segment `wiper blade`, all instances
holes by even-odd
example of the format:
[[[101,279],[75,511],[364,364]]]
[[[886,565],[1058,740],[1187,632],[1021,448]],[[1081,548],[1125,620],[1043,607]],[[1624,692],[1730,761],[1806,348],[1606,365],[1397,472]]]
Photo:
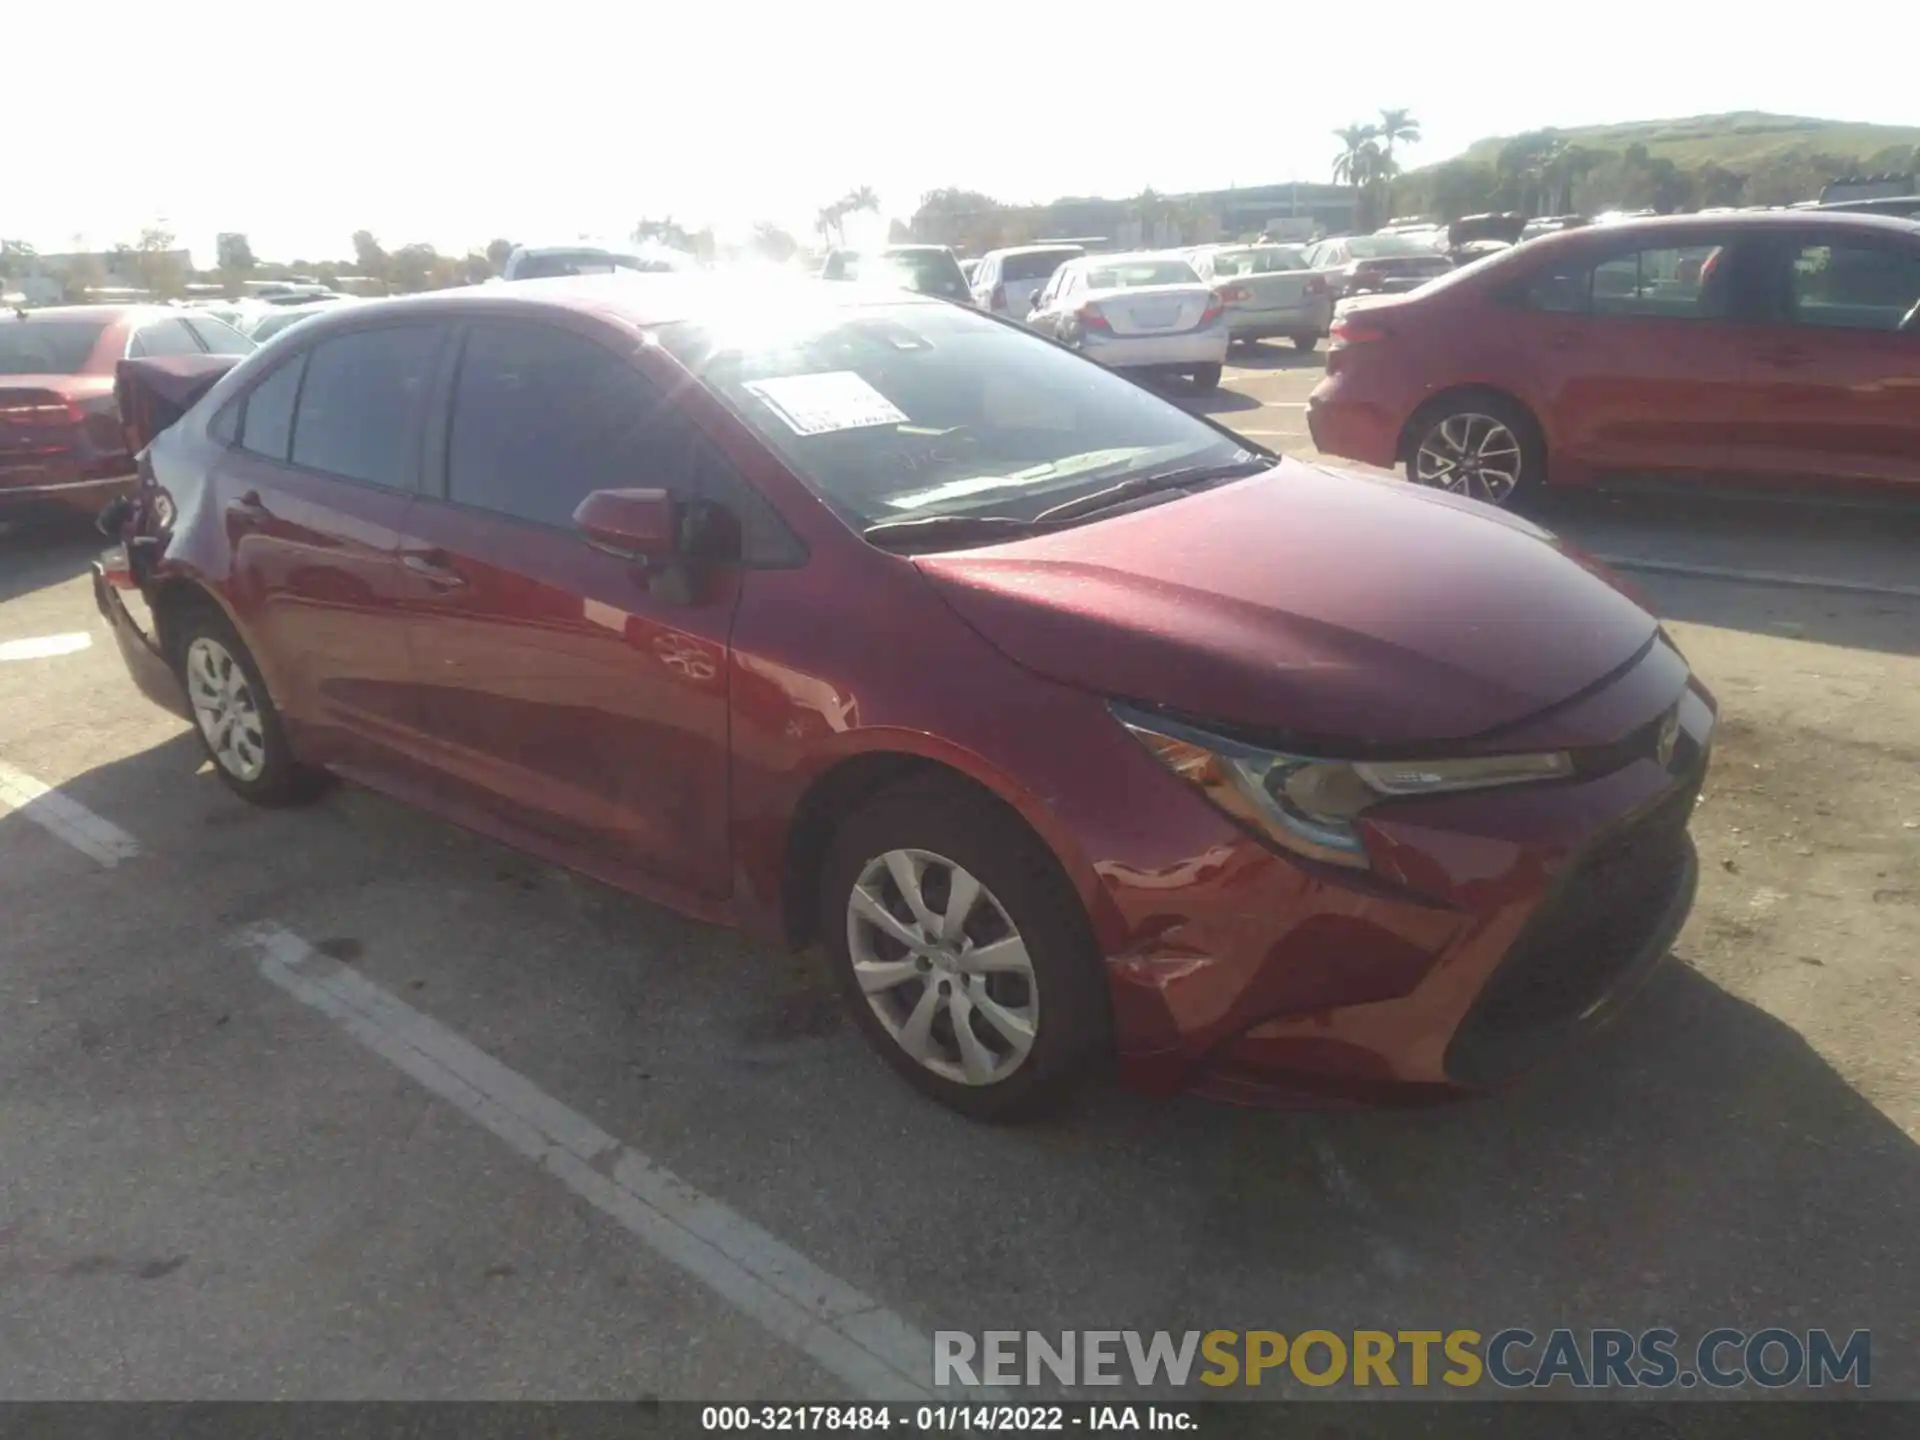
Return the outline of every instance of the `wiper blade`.
[[[943,514],[879,522],[860,531],[862,538],[884,549],[903,549],[923,540],[938,545],[1017,538],[1045,527],[1036,522],[1003,515]]]
[[[1138,498],[1159,492],[1180,489],[1199,484],[1251,475],[1271,468],[1275,462],[1259,456],[1220,465],[1192,466],[1153,473],[1124,480],[1106,488],[1062,502],[1040,513],[1034,523],[1041,524],[1072,520],[1113,508]]]

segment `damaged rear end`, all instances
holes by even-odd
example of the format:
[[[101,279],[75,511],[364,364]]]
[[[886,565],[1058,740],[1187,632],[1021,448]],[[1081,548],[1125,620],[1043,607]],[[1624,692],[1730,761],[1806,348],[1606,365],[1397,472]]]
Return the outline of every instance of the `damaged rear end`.
[[[112,500],[99,514],[97,526],[110,542],[92,566],[96,605],[109,625],[135,684],[149,699],[186,719],[192,715],[154,622],[158,572],[176,516],[174,498],[160,483],[155,470],[156,451],[165,447],[169,434],[242,358],[206,355],[120,360],[113,385],[118,422],[127,452],[132,455],[136,478],[132,493]]]

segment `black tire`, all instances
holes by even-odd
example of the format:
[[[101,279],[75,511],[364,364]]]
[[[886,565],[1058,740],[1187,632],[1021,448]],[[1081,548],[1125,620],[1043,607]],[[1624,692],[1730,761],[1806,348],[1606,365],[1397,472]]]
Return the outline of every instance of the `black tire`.
[[[1296,349],[1304,353],[1309,353],[1315,350],[1319,342],[1319,337],[1314,335],[1296,335],[1290,338]]]
[[[968,1118],[990,1121],[1020,1120],[1055,1109],[1112,1055],[1112,1018],[1105,969],[1079,898],[1063,876],[1051,851],[1017,816],[961,782],[936,779],[905,782],[871,799],[839,826],[824,861],[820,899],[820,933],[848,1010],[869,1045],[913,1087]],[[1037,1003],[1032,1046],[1004,1078],[973,1085],[936,1073],[911,1056],[875,1012],[859,984],[849,944],[848,906],[854,888],[869,864],[895,850],[925,850],[974,875],[1018,933],[1030,961]],[[996,924],[993,905],[978,903],[973,912]],[[897,1000],[904,1008],[922,993],[915,987]],[[931,986],[939,977],[929,971],[929,981],[907,980],[908,987]],[[951,1037],[951,1010],[944,1017]]]
[[[215,749],[195,708],[194,730],[214,771],[232,791],[253,804],[274,808],[308,802],[325,789],[326,773],[297,763],[279,716],[251,653],[223,612],[208,600],[190,606],[176,623],[172,639],[173,661],[191,705],[195,684],[189,672],[189,657],[195,653],[195,642],[204,639],[215,643],[242,673],[247,694],[258,720],[261,760],[257,775],[237,774]]]
[[[1195,391],[1201,393],[1211,393],[1219,388],[1224,367],[1218,363],[1199,367],[1191,372],[1192,385]]]
[[[1463,490],[1452,486],[1439,486],[1506,509],[1523,502],[1544,482],[1547,465],[1546,445],[1536,420],[1523,405],[1495,392],[1464,391],[1438,397],[1419,410],[1408,424],[1403,439],[1402,460],[1409,482],[1421,483],[1418,454],[1422,444],[1445,424],[1465,418],[1481,418],[1498,422],[1512,437],[1518,449],[1517,482],[1503,495],[1494,500],[1478,489]]]

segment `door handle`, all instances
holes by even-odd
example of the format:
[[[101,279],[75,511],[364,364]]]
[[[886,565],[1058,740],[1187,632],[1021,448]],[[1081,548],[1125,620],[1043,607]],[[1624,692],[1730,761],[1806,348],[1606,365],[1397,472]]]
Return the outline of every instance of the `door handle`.
[[[404,556],[402,562],[405,568],[420,576],[436,589],[446,590],[465,586],[467,582],[464,576],[445,562],[446,557],[439,552],[411,553]]]

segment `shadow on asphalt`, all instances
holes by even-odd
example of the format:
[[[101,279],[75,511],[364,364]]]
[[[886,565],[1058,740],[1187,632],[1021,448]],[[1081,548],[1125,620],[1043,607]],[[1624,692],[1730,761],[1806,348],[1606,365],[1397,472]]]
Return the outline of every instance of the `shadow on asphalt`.
[[[499,1054],[699,1183],[758,1176],[733,1199],[879,1293],[933,1306],[929,1318],[973,1325],[992,1303],[1010,1324],[1033,1327],[1332,1327],[1674,1326],[1686,1346],[1715,1326],[1873,1329],[1877,1394],[1920,1395],[1913,1317],[1920,1312],[1919,1148],[1789,1027],[1681,964],[1668,965],[1610,1032],[1512,1089],[1485,1100],[1412,1110],[1328,1114],[1247,1112],[1190,1100],[1154,1101],[1100,1086],[1062,1117],[1020,1129],[976,1126],[931,1106],[891,1078],[831,1009],[774,1038],[740,1022],[765,1010],[807,965],[581,882],[599,897],[583,908],[534,884],[494,886],[488,908],[420,917],[463,977],[436,1005],[482,1007],[445,1023],[496,1029]],[[439,825],[352,790],[300,817],[270,814],[222,797],[184,734],[66,785],[73,798],[133,831],[153,852],[112,875],[113,904],[138,909],[142,887],[200,884],[210,943],[230,927],[319,898],[335,925],[355,926],[356,886],[405,873],[425,896],[486,890],[508,853],[483,841],[450,845]],[[67,1060],[77,1092],[110,1057],[73,1051]],[[76,908],[71,921],[76,963],[90,959],[91,917]],[[518,984],[532,965],[540,976],[510,1015],[494,986]],[[93,1005],[114,1004],[112,967],[92,964]],[[279,855],[285,874],[263,882],[249,856]],[[179,932],[155,936],[156,957],[194,941]],[[253,889],[229,895],[237,866]],[[0,836],[30,823],[6,814]]]
[[[1300,351],[1289,342],[1257,342],[1248,346],[1235,346],[1229,352],[1227,364],[1229,369],[1262,370],[1323,370],[1326,362],[1324,350]]]
[[[1208,394],[1201,394],[1173,392],[1169,396],[1187,410],[1203,414],[1216,415],[1235,412],[1259,411],[1262,403],[1256,399],[1228,389],[1221,389]]]
[[[62,512],[37,512],[30,515],[0,515],[0,581],[0,603],[58,584],[84,572],[103,543],[90,517]]]

